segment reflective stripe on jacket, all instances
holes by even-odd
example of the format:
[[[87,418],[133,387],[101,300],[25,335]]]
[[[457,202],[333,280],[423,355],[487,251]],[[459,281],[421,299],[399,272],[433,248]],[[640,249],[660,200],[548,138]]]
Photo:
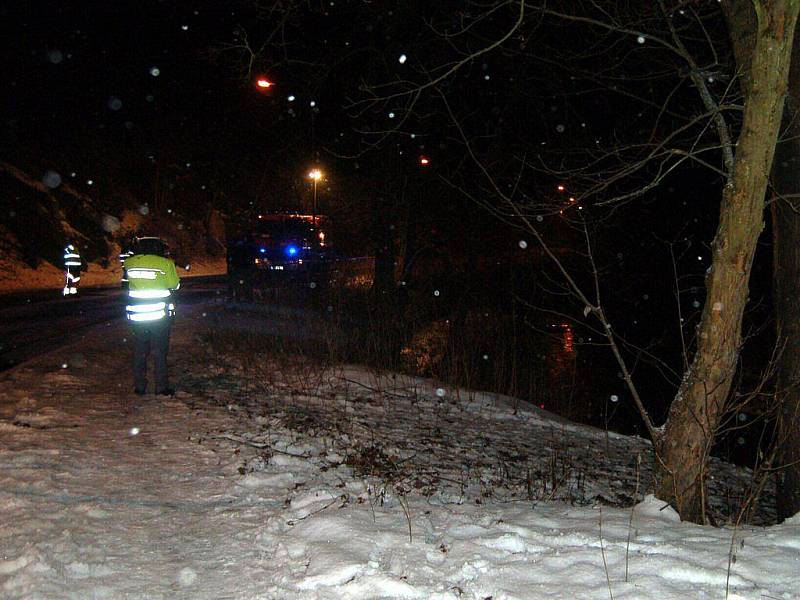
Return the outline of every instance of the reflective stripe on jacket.
[[[174,316],[175,308],[172,296],[172,291],[178,289],[181,284],[173,262],[169,259],[154,255],[134,255],[125,260],[125,271],[128,282],[128,302],[126,306],[127,319],[133,322],[152,322],[161,320],[168,316]]]
[[[81,266],[81,260],[80,256],[71,244],[64,249],[64,254],[63,258],[65,267],[77,266]]]

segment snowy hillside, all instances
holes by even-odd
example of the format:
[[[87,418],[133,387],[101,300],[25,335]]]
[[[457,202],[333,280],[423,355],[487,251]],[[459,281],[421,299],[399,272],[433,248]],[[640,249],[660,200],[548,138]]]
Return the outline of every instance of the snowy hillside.
[[[648,494],[648,443],[571,423],[535,408],[515,412],[509,399],[440,386],[430,381],[348,367],[322,367],[296,357],[265,354],[244,365],[238,356],[212,353],[204,329],[219,322],[221,307],[186,308],[180,315],[171,345],[172,375],[179,391],[175,400],[130,394],[130,350],[123,323],[103,325],[81,342],[6,372],[0,392],[0,585],[2,598],[86,599],[91,598],[284,599],[434,598],[439,599],[608,598],[682,600],[688,598],[797,598],[800,567],[800,516],[774,527],[713,528],[681,523],[670,508]],[[748,485],[748,472],[716,464],[727,485],[711,485],[716,514],[724,515]]]
[[[81,282],[81,286],[104,286],[118,284],[121,278],[120,252],[137,235],[159,235],[169,242],[174,258],[182,266],[192,264],[191,275],[217,275],[225,272],[224,224],[220,213],[207,206],[196,214],[181,215],[171,209],[165,212],[152,211],[147,204],[122,191],[115,191],[110,197],[101,193],[88,194],[76,188],[72,179],[66,179],[54,171],[48,170],[37,176],[0,160],[0,293],[36,289],[58,289],[63,286],[63,248],[69,241],[76,246],[86,266]]]

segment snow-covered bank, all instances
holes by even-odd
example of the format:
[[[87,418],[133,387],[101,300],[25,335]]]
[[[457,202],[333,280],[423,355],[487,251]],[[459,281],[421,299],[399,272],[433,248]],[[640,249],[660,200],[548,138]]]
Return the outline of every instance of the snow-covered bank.
[[[64,270],[43,261],[35,270],[21,261],[9,260],[0,258],[0,294],[5,293],[52,289],[59,290],[64,286]],[[90,263],[87,270],[82,273],[80,287],[86,287],[119,285],[122,275],[122,270],[118,262],[112,266],[104,268],[95,263]],[[180,270],[181,278],[188,277],[218,275],[225,274],[227,269],[225,257],[200,259],[191,263],[189,270]]]
[[[515,598],[726,598],[761,598],[797,598],[800,566],[800,517],[778,526],[716,529],[680,523],[671,509],[645,493],[648,478],[646,442],[569,423],[538,410],[514,412],[505,398],[439,387],[431,382],[349,368],[314,369],[288,357],[264,358],[264,377],[256,379],[235,358],[210,354],[196,325],[213,317],[214,311],[201,308],[181,311],[172,344],[173,377],[180,392],[175,400],[130,395],[129,352],[124,324],[101,326],[80,343],[12,370],[1,379],[0,412],[0,596],[11,599],[162,598],[210,599]],[[726,495],[735,495],[748,474],[729,468],[727,487],[713,487],[715,504],[723,510]],[[610,506],[637,498],[634,510]]]

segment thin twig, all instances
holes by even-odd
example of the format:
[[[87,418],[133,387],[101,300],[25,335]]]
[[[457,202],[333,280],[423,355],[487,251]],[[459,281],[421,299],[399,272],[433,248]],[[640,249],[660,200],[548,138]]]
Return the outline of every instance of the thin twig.
[[[599,532],[601,553],[603,562],[604,569],[606,577],[610,600],[613,600],[613,594],[610,582],[610,577],[607,564],[603,542],[602,531],[602,506],[599,506],[599,513],[600,514],[599,521]]]

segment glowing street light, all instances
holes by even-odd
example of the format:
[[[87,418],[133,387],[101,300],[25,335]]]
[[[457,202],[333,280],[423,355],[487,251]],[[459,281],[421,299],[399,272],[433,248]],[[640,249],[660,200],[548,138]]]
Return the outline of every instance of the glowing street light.
[[[267,89],[273,86],[274,84],[270,81],[268,79],[261,77],[263,78],[259,78],[256,82],[257,87],[261,88],[262,89]]]
[[[318,169],[313,169],[308,173],[308,177],[313,181],[313,216],[316,217],[317,207],[317,183],[323,176],[322,172]]]

